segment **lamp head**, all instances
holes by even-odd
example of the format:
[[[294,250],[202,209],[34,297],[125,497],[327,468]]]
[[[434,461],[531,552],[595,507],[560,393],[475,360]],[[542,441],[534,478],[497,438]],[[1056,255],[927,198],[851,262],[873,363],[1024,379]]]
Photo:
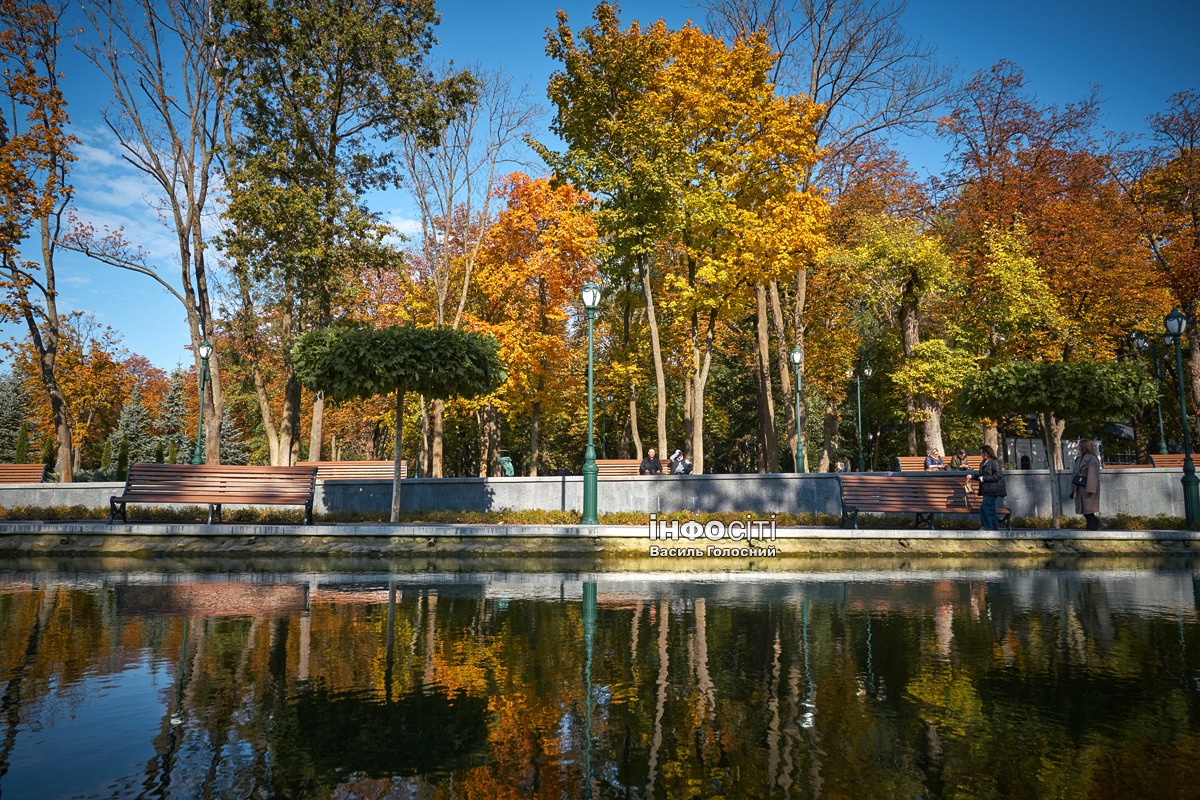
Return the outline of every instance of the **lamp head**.
[[[1173,309],[1164,319],[1164,325],[1167,333],[1174,337],[1180,337],[1186,328],[1186,317],[1177,309]]]
[[[1134,331],[1131,336],[1131,338],[1135,346],[1139,351],[1143,351],[1149,346],[1149,342],[1145,336],[1139,331]]]
[[[1164,345],[1169,348],[1173,346],[1175,341],[1174,337],[1170,333],[1164,334],[1162,340]]]
[[[589,280],[582,285],[581,292],[581,299],[586,310],[593,311],[598,308],[601,296],[601,287],[596,283]]]
[[[799,347],[797,346],[791,350],[790,357],[792,363],[795,367],[799,367],[802,363],[803,359],[803,354]]]
[[[197,350],[202,360],[208,360],[212,354],[214,348],[205,338],[198,346]]]
[[[873,368],[869,362],[863,368],[862,372],[865,377],[870,378],[873,373]]]
[[[611,403],[613,401],[614,397],[612,393],[611,392],[606,394],[606,401],[607,403]]]

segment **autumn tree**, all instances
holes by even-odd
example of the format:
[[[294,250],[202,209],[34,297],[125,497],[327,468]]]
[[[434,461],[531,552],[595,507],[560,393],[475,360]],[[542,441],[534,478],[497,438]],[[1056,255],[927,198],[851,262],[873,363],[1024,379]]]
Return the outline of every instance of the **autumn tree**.
[[[890,136],[919,134],[932,125],[949,83],[949,73],[935,62],[933,48],[905,29],[902,18],[907,7],[905,0],[701,0],[700,7],[706,9],[705,28],[729,40],[761,32],[777,57],[768,76],[781,94],[805,97],[822,106],[825,113],[814,121],[814,145],[820,157],[805,168],[798,188],[805,192],[817,186],[831,191],[835,204],[847,186],[846,173],[868,174],[862,159],[883,149]],[[764,332],[758,336],[759,366],[769,362],[768,346],[774,343],[776,372],[785,398],[792,396],[789,353],[794,345],[807,350],[809,280],[822,263],[819,259],[797,260],[786,280],[773,276],[760,291],[769,305],[770,317],[761,311],[757,316],[760,328],[768,323],[774,331],[773,343]],[[803,449],[792,403],[784,403],[791,450]],[[835,229],[830,243],[854,247],[856,242],[839,238]],[[825,323],[816,320],[813,330]]]
[[[592,252],[598,238],[593,221],[585,211],[590,199],[568,186],[553,187],[548,179],[534,180],[521,173],[509,174],[497,195],[504,205],[488,232],[485,247],[479,259],[476,280],[479,297],[469,314],[498,338],[509,379],[496,398],[502,397],[511,415],[529,415],[530,476],[536,476],[541,462],[541,435],[543,415],[562,409],[567,385],[578,384],[578,374],[570,368],[568,328],[572,314],[577,314],[579,292],[584,282],[596,275]],[[499,443],[496,400],[489,398],[482,406],[481,475],[493,463]]]
[[[291,464],[299,447],[300,387],[290,362],[290,348],[298,332],[329,324],[341,307],[352,303],[343,293],[355,284],[346,277],[367,264],[393,258],[382,242],[391,231],[361,202],[361,193],[399,184],[399,154],[389,145],[408,134],[425,146],[434,146],[447,124],[473,96],[475,80],[464,72],[435,81],[425,62],[438,18],[431,0],[405,3],[383,0],[309,4],[287,0],[230,0],[219,5],[223,29],[222,54],[235,86],[236,123],[227,146],[231,155],[229,227],[224,243],[238,286],[243,339],[253,339],[251,320],[264,311],[276,322],[274,342],[254,343],[248,351],[273,464]],[[283,412],[273,413],[261,365],[268,343],[279,359],[283,386]],[[324,407],[318,393],[312,423],[319,428]]]
[[[229,119],[229,76],[222,67],[213,0],[139,0],[133,3],[84,3],[81,7],[91,26],[90,37],[80,49],[110,84],[112,102],[102,109],[103,121],[117,141],[124,161],[150,180],[157,194],[152,202],[174,235],[179,273],[173,280],[166,267],[118,231],[101,231],[83,220],[65,238],[64,245],[110,265],[149,277],[181,304],[186,317],[196,370],[202,368],[198,345],[217,334],[211,292],[211,265],[207,256],[215,185],[219,185],[217,156]],[[224,394],[219,347],[208,361],[210,379],[204,399],[206,452],[217,453]]]
[[[63,8],[34,3],[0,0],[0,54],[5,68],[0,80],[0,199],[0,287],[6,295],[0,310],[5,318],[24,323],[37,367],[37,374],[49,402],[56,444],[59,480],[70,483],[73,475],[73,434],[68,406],[69,398],[60,382],[57,361],[62,331],[55,260],[72,193],[67,172],[75,157],[70,149],[76,140],[67,132],[68,118],[58,74],[59,25]],[[28,254],[36,245],[36,255]]]

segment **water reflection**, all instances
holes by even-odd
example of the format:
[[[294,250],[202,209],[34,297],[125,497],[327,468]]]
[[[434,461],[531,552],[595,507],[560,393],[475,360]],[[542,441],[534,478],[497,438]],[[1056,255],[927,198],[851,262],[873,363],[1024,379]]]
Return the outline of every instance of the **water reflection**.
[[[253,575],[0,573],[0,796],[17,797],[287,798],[1096,797],[1193,797],[1200,782],[1196,573],[1179,571],[875,571],[750,575],[596,574]]]

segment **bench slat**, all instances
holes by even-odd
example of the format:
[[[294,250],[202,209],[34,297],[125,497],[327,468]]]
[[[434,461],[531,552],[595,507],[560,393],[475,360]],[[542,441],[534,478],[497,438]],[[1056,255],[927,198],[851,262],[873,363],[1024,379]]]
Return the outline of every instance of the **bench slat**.
[[[47,465],[41,464],[0,464],[0,482],[5,484],[14,483],[22,484],[27,483],[39,483],[43,481]]]

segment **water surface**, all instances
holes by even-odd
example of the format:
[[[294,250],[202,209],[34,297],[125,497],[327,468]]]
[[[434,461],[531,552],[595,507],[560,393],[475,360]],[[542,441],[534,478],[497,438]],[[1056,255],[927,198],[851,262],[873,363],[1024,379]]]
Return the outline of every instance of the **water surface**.
[[[1187,798],[1200,796],[1200,633],[1197,629],[1197,574],[1191,570],[858,570],[757,574],[386,574],[8,570],[0,573],[0,798],[1007,798]]]

